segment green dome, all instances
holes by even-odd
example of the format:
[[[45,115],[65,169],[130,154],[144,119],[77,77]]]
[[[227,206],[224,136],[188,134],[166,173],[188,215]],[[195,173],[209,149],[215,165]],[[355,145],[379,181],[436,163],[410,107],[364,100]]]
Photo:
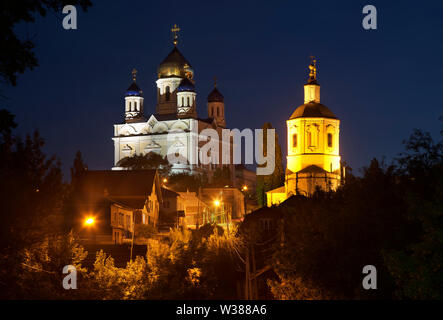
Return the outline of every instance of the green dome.
[[[295,110],[289,119],[289,120],[297,118],[310,118],[308,117],[317,118],[327,118],[338,119],[329,108],[322,104],[318,103],[312,101],[312,102],[307,103],[300,106]]]

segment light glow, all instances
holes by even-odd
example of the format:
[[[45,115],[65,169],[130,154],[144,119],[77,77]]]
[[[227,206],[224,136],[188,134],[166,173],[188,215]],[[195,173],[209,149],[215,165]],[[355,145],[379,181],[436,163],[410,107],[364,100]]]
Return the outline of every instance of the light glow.
[[[85,223],[85,225],[91,226],[93,225],[95,221],[94,218],[90,217],[88,218],[86,218]]]

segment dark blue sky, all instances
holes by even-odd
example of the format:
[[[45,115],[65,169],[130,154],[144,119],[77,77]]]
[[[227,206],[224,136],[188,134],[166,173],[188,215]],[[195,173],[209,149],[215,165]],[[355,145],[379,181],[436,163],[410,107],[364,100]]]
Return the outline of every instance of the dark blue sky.
[[[113,124],[123,121],[123,95],[131,80],[130,70],[134,67],[139,70],[137,82],[144,91],[146,115],[154,112],[156,101],[156,68],[172,48],[170,28],[175,22],[180,26],[179,48],[195,69],[198,109],[200,117],[206,117],[206,97],[212,87],[214,74],[219,78],[218,87],[225,97],[226,118],[229,128],[260,128],[266,120],[273,124],[280,136],[282,149],[286,150],[286,120],[303,101],[303,84],[307,81],[309,54],[318,58],[318,79],[322,87],[321,99],[341,120],[340,146],[342,158],[355,169],[367,165],[372,157],[386,156],[390,159],[403,149],[402,140],[408,137],[413,128],[423,128],[437,137],[441,126],[438,117],[443,115],[441,99],[443,88],[443,1],[435,1],[216,1],[93,1],[93,7],[86,13],[78,10],[78,30],[63,30],[61,21],[63,16],[50,14],[34,23],[19,25],[17,31],[35,40],[40,66],[18,77],[18,87],[3,87],[1,93],[9,97],[1,103],[15,114],[21,132],[29,132],[38,128],[46,141],[46,152],[60,156],[66,173],[77,150],[81,150],[90,169],[109,169],[113,164]],[[376,5],[378,12],[378,31],[367,31],[362,28],[362,7],[367,4]]]

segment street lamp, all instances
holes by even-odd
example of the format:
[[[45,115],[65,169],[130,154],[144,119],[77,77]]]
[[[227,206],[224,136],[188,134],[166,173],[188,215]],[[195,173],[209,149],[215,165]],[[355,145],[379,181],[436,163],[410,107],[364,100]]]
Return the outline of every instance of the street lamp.
[[[247,191],[248,189],[247,185],[245,185],[242,187],[242,191]]]
[[[84,225],[86,228],[86,232],[90,240],[95,241],[95,232],[93,232],[93,227],[95,223],[95,218],[91,216],[87,217],[86,217],[84,221]]]
[[[87,226],[91,226],[95,223],[95,219],[93,217],[89,217],[85,219],[85,225]]]

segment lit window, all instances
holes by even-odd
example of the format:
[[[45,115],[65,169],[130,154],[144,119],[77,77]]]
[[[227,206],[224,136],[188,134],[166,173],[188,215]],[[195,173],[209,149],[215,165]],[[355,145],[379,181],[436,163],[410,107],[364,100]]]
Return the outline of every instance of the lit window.
[[[293,134],[292,137],[292,142],[293,148],[297,148],[297,134]]]
[[[327,138],[328,147],[330,147],[330,149],[333,145],[333,137],[331,133],[328,133]]]

